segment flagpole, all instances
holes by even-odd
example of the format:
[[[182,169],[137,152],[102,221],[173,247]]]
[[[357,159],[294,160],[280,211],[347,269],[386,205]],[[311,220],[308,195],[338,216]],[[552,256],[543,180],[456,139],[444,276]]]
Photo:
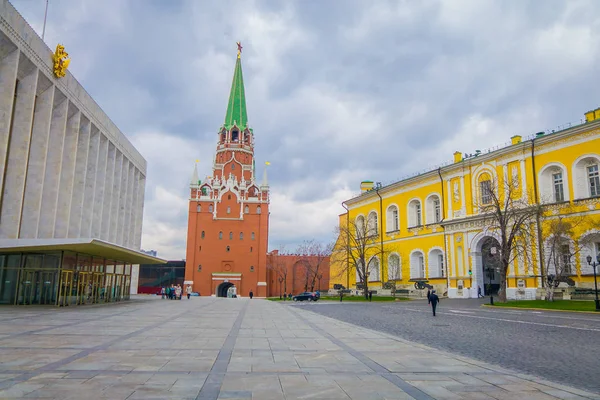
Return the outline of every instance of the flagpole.
[[[43,41],[45,36],[46,22],[48,8],[48,4],[49,0],[46,0],[46,4],[45,11],[43,27],[42,39]]]

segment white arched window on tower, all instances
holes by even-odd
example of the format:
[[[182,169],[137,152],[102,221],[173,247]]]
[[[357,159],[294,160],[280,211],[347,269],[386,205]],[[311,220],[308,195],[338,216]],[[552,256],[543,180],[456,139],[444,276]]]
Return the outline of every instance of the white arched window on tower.
[[[375,282],[380,280],[380,267],[379,260],[377,257],[373,257],[369,262],[368,275],[369,273],[368,280],[370,282]]]
[[[411,227],[422,226],[422,214],[421,201],[417,199],[414,199],[409,202],[408,207],[408,226]]]
[[[429,253],[428,259],[429,263],[429,278],[438,278],[444,276],[444,256],[442,250],[438,249],[432,249]]]
[[[262,207],[258,206],[256,212],[258,213],[256,214],[261,214],[261,208]]]
[[[388,207],[387,212],[386,231],[388,232],[392,232],[400,230],[399,229],[399,218],[398,207],[394,205],[392,205]]]
[[[410,275],[411,279],[420,279],[425,278],[425,264],[424,255],[420,250],[416,250],[411,253],[410,258]]]
[[[398,280],[402,279],[401,276],[400,258],[398,254],[394,253],[389,256],[388,261],[388,280]]]

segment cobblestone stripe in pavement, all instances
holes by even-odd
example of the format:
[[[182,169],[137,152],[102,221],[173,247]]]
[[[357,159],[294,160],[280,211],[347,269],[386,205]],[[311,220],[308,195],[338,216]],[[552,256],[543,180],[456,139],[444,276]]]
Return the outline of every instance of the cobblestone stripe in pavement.
[[[219,396],[221,389],[239,332],[249,303],[247,301],[240,311],[233,326],[217,356],[208,376],[197,397],[196,400],[217,400]]]
[[[298,311],[290,307],[299,319],[301,320],[313,329],[347,352],[373,371],[380,374],[384,378],[417,400],[436,400],[424,392],[405,381],[396,375],[392,374],[389,370],[372,360],[368,357],[339,340],[301,315]]]
[[[107,349],[114,344],[138,335],[146,331],[162,326],[165,321],[159,321],[159,322],[146,326],[128,334],[117,337],[107,342],[91,348],[83,350],[73,355],[58,361],[47,364],[30,372],[25,373],[2,382],[0,382],[0,390],[6,389],[14,385],[28,380],[43,373],[51,372],[61,367],[79,359],[86,357],[91,354],[98,351]],[[172,316],[173,319],[189,315],[189,311],[186,311]],[[109,317],[107,316],[102,318],[86,320],[85,322],[93,321]],[[200,307],[207,307],[214,303],[214,300],[213,302],[212,302]],[[111,316],[117,315],[116,313]]]

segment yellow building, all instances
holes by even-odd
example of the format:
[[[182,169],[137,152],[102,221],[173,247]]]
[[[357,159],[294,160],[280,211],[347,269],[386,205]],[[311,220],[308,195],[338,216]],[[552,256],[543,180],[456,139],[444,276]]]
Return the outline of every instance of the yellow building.
[[[556,214],[567,213],[567,218],[578,216],[587,222],[574,227],[575,233],[566,244],[570,249],[568,274],[578,288],[594,287],[593,268],[587,263],[587,256],[600,254],[600,109],[586,113],[585,123],[555,132],[540,132],[524,140],[516,135],[506,147],[470,154],[454,153],[454,163],[383,187],[370,181],[361,182],[361,194],[342,203],[348,212],[339,216],[341,225],[348,221],[369,226],[378,239],[371,245],[383,247],[383,260],[373,259],[368,280],[369,287],[384,293],[385,282],[394,282],[397,289],[415,290],[415,281],[425,280],[443,294],[453,297],[477,297],[479,288],[482,293],[497,291],[500,283],[499,274],[490,267],[501,238],[486,227],[481,212],[481,205],[490,202],[489,191],[507,181],[516,182],[515,196],[522,202],[536,208],[543,204],[547,218],[538,219],[532,227],[535,239],[528,243],[524,254],[512,260],[507,272],[507,298],[534,299],[547,280],[541,278],[554,266],[547,263],[544,253],[545,238],[543,225]],[[359,280],[355,267],[344,265],[345,261],[332,264],[331,285],[337,283],[355,289]]]

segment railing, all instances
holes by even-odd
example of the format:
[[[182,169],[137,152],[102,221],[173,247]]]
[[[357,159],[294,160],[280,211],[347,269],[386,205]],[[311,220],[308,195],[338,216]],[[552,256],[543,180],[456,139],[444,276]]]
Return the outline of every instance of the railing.
[[[454,164],[454,160],[450,160],[419,170],[419,171],[406,174],[394,180],[384,182],[381,187],[381,188],[427,173],[431,172],[443,167]],[[577,126],[582,125],[586,123],[585,119],[582,119],[576,122],[568,122],[557,126],[557,129],[549,129],[525,136],[522,137],[522,141],[526,141],[547,135],[556,133]],[[511,140],[482,150],[477,150],[471,155],[472,156],[464,159],[469,159],[474,158],[480,155],[486,154],[505,148],[510,147],[512,144]],[[354,193],[351,197],[354,198],[361,196],[363,192]]]

